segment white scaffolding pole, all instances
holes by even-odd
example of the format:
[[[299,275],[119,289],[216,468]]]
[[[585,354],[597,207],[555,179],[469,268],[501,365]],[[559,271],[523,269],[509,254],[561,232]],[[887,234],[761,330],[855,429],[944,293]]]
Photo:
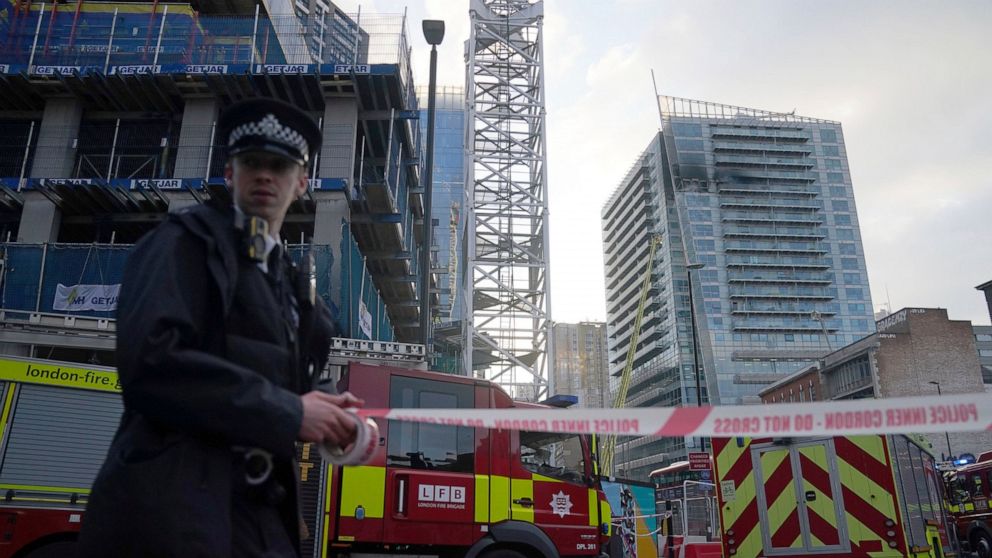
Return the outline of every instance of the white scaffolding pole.
[[[545,122],[542,33],[543,3],[520,0],[470,0],[471,33],[466,54],[467,153],[466,176],[466,245],[467,249],[463,360],[466,373],[475,373],[506,386],[515,398],[538,400],[553,394],[552,376],[549,364],[552,343],[549,294]],[[474,362],[485,354],[490,363]]]

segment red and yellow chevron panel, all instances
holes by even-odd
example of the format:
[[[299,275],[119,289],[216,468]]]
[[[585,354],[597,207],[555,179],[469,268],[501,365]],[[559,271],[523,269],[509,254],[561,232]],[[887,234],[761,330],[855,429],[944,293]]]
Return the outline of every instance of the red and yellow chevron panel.
[[[822,557],[852,557],[883,558],[907,556],[905,537],[902,531],[894,478],[885,435],[823,438],[817,441],[798,440],[788,445],[773,445],[769,439],[714,439],[715,468],[719,486],[721,520],[724,527],[724,555],[733,558],[757,558],[771,553],[780,558],[814,553]]]

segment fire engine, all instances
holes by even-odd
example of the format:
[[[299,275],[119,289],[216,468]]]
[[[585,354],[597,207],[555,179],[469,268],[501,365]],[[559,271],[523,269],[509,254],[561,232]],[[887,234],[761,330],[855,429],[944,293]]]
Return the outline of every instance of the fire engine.
[[[755,558],[762,556],[789,557],[805,555],[859,557],[937,557],[954,555],[957,545],[944,508],[943,486],[933,456],[909,435],[758,439],[737,438],[713,440],[724,557]]]
[[[662,524],[659,540],[659,547],[666,558],[721,558],[722,552],[718,510],[715,485],[712,481],[712,458],[708,470],[693,470],[690,466],[690,461],[679,461],[651,472],[649,476],[655,484],[656,509],[671,515]]]
[[[992,496],[990,484],[992,480],[992,451],[981,454],[975,463],[947,471],[944,476],[946,483],[949,504],[948,509],[953,519],[957,535],[963,550],[974,552],[981,558],[992,558],[992,511],[988,505]]]
[[[312,444],[299,444],[301,499],[308,536],[304,542],[305,556],[319,557],[362,553],[455,555],[487,558],[599,556],[609,537],[610,508],[600,486],[590,443],[583,436],[381,421],[378,447],[370,462],[356,467],[337,467],[323,463]],[[0,357],[0,488],[5,496],[0,504],[0,558],[53,558],[71,555],[91,485],[101,465],[123,411],[116,373],[112,368],[16,357]],[[402,361],[409,347],[390,342],[393,353],[371,348],[379,343],[339,340],[338,345],[369,350],[349,351],[340,386],[364,398],[368,407],[423,407],[506,408],[535,406],[514,401],[493,382],[419,370]]]

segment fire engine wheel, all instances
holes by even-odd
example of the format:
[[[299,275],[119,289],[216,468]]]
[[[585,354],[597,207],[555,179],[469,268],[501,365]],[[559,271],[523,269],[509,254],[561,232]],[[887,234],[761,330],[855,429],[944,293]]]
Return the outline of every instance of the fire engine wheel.
[[[23,558],[71,558],[76,556],[76,545],[75,541],[56,541],[37,548],[28,554]]]
[[[973,536],[972,550],[977,553],[978,558],[992,558],[992,537],[987,533],[980,531]]]
[[[515,550],[509,549],[494,549],[483,553],[480,558],[527,558],[524,554]]]

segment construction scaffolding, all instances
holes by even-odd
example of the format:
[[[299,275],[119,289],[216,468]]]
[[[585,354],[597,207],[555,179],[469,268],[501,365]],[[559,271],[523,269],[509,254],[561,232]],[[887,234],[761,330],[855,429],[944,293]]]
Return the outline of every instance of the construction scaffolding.
[[[538,400],[552,393],[549,354],[553,354],[550,314],[545,111],[543,60],[543,3],[523,0],[472,0],[470,7],[471,27],[466,56],[467,69],[466,184],[465,292],[463,330],[463,368],[505,386],[514,398]],[[487,355],[487,362],[480,361],[480,355]]]

